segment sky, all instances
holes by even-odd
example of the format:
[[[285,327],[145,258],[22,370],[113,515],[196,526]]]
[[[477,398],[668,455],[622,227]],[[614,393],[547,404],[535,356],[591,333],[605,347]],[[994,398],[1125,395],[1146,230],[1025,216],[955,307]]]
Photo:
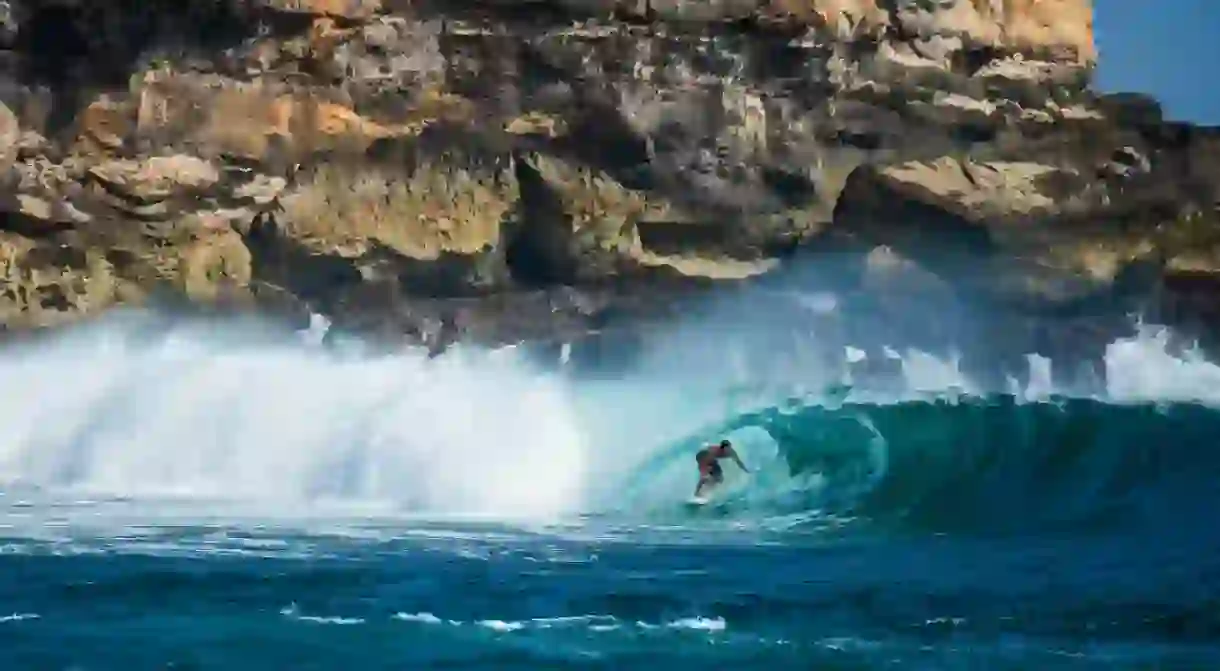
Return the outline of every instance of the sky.
[[[1211,125],[1220,125],[1220,0],[1094,0],[1094,31],[1100,55],[1095,87],[1104,91],[1135,91],[1151,94],[1161,101],[1167,118]]]

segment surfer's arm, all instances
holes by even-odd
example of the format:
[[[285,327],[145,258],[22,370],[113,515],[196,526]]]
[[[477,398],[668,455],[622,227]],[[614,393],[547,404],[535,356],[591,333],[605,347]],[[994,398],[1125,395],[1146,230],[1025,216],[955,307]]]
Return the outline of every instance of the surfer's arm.
[[[730,455],[739,468],[740,468],[745,472],[749,473],[750,469],[746,467],[740,458],[734,450]]]

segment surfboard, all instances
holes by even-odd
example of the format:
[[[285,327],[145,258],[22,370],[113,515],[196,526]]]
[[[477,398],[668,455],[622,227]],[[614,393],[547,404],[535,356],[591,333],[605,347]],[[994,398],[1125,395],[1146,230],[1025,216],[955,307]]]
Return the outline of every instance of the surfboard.
[[[697,497],[693,497],[688,498],[683,501],[683,507],[687,514],[697,517],[703,517],[707,515],[711,515],[715,517],[720,517],[729,513],[729,502],[713,495],[704,495]]]

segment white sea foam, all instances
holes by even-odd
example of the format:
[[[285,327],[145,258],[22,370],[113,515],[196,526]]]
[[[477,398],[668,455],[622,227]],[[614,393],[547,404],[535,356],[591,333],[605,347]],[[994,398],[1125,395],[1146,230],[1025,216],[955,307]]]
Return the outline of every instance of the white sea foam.
[[[667,623],[668,628],[676,628],[709,631],[723,631],[726,627],[726,621],[720,617],[709,618],[699,617],[692,618],[683,618]]]
[[[366,623],[365,618],[336,616],[324,616],[310,615],[301,613],[297,605],[294,603],[281,609],[280,614],[285,617],[294,620],[316,624],[339,625],[357,625]]]
[[[231,336],[221,341],[202,329],[184,326],[150,337],[122,322],[0,356],[0,379],[10,381],[0,393],[0,481],[42,488],[69,489],[144,497],[167,496],[256,501],[286,509],[327,500],[386,502],[403,509],[478,513],[504,518],[546,516],[578,508],[586,473],[582,435],[572,416],[563,382],[478,352],[460,352],[434,359],[413,351],[381,356],[344,356],[302,344],[239,343]]]
[[[644,631],[668,629],[673,630],[687,630],[714,633],[725,631],[728,625],[723,617],[692,617],[654,622],[639,621],[627,622],[613,616],[595,614],[519,620],[483,619],[467,621],[441,618],[429,612],[413,613],[399,612],[391,617],[396,620],[422,625],[443,625],[453,627],[475,626],[501,633],[558,629],[582,629],[594,632],[609,632],[633,629]]]
[[[1192,342],[1189,346],[1179,347],[1174,345],[1171,331],[1164,327],[1141,325],[1135,336],[1117,340],[1106,349],[1107,397],[1118,401],[1197,402],[1220,406],[1220,367],[1204,358],[1203,353]]]
[[[393,615],[394,619],[410,622],[416,622],[428,624],[440,624],[444,621],[431,613],[427,612],[415,613],[400,613]],[[455,621],[449,621],[453,624],[457,624]]]
[[[501,620],[481,620],[476,622],[476,625],[501,632],[515,631],[524,628],[524,623],[520,622],[509,622]]]

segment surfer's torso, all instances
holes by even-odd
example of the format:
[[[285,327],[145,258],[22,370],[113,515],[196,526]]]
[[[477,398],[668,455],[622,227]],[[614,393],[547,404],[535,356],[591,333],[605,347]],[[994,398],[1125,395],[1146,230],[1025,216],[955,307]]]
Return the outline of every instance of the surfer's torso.
[[[718,487],[723,480],[723,472],[718,461],[725,458],[732,458],[743,471],[749,472],[734,450],[730,442],[726,439],[721,441],[718,445],[714,445],[703,448],[696,453],[696,460],[698,465],[700,476],[695,492],[696,498],[704,491],[705,487]]]
[[[723,477],[723,472],[718,460],[726,457],[725,451],[718,446],[711,446],[700,450],[696,455],[696,459],[699,469],[701,475],[719,479]]]

